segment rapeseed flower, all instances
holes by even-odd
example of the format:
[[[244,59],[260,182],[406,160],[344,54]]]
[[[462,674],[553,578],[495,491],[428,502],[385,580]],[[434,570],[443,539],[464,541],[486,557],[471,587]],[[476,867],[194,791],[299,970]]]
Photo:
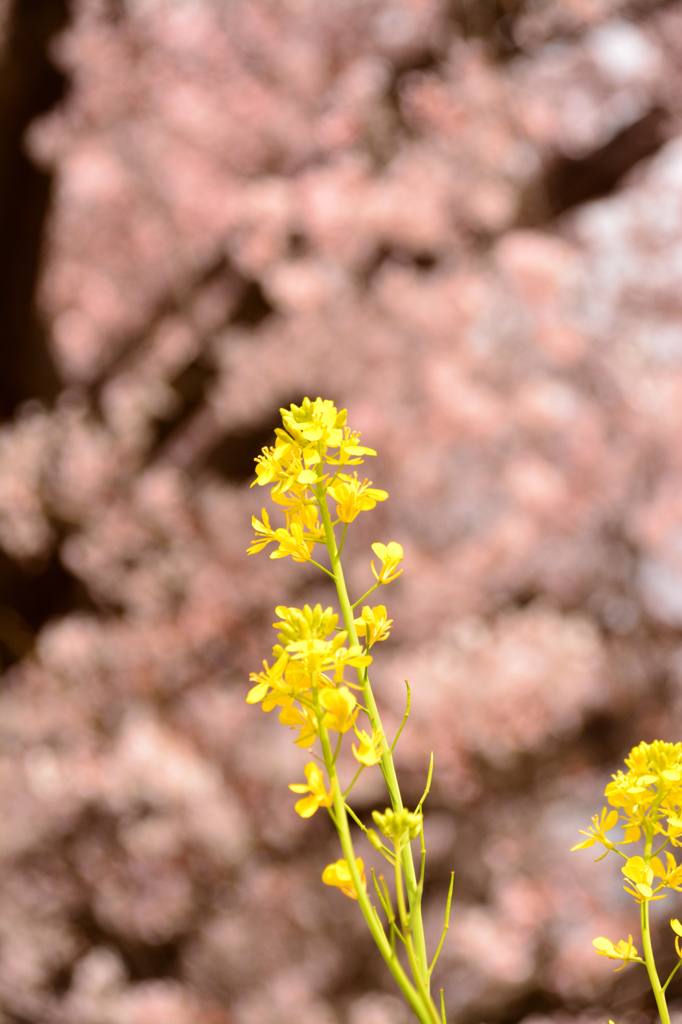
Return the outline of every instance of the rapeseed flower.
[[[361,616],[354,620],[358,636],[365,636],[368,648],[375,643],[388,639],[393,620],[388,618],[385,605],[373,607],[363,606]]]
[[[633,895],[638,902],[664,897],[654,897],[654,891],[652,887],[654,875],[653,869],[649,866],[641,856],[635,856],[628,859],[626,863],[621,869],[626,878],[625,891]]]
[[[336,862],[327,866],[324,870],[322,876],[322,881],[327,885],[340,887],[343,893],[353,899],[357,899],[354,885],[346,859],[341,859]],[[364,871],[364,861],[360,858],[356,858],[355,863],[360,879],[363,891],[366,891],[366,877]]]
[[[381,762],[383,755],[384,741],[383,732],[380,731],[369,734],[365,731],[355,729],[355,734],[359,741],[359,745],[358,749],[352,743],[352,752],[357,761],[366,766],[371,766]]]
[[[305,397],[300,407],[292,404],[289,410],[280,409],[283,425],[287,435],[304,448],[315,442],[332,447],[339,447],[343,439],[343,428],[346,422],[347,414],[346,409],[338,412],[331,400],[323,400],[318,397],[314,402]],[[277,430],[278,436],[287,438],[283,431]]]
[[[335,482],[328,487],[328,493],[337,502],[336,509],[337,515],[342,522],[349,523],[353,521],[360,512],[373,509],[378,501],[384,501],[388,496],[388,492],[371,487],[371,481],[365,480],[360,482],[355,473],[352,478],[342,473]]]
[[[337,689],[326,689],[319,695],[319,702],[326,712],[323,719],[323,724],[326,728],[337,732],[344,733],[354,726],[359,710],[355,697],[347,687],[342,686]]]
[[[682,925],[678,919],[671,919],[670,922],[671,927],[675,933],[675,947],[679,957],[682,959],[682,949],[680,948],[679,939],[682,935]]]
[[[279,716],[279,721],[293,729],[299,729],[299,734],[294,743],[301,748],[308,748],[312,747],[317,737],[317,723],[314,715],[304,707],[300,709],[292,705],[283,708]]]
[[[308,784],[290,784],[289,789],[296,793],[309,793],[295,804],[295,811],[303,818],[311,817],[320,806],[329,807],[333,804],[333,788],[327,792],[322,771],[315,762],[309,762],[305,767],[304,772]]]
[[[381,561],[382,565],[379,573],[375,570],[373,560],[371,563],[371,569],[378,582],[382,584],[386,584],[397,578],[401,574],[403,570],[395,571],[397,567],[403,558],[403,550],[401,545],[396,542],[391,542],[387,545],[378,542],[371,545],[372,549],[377,556]]]
[[[632,942],[632,935],[629,935],[628,941],[622,940],[615,944],[605,937],[600,937],[593,940],[593,944],[598,954],[616,960],[622,960],[625,962],[621,966],[615,969],[617,971],[622,969],[627,962],[637,962],[642,963],[646,962],[639,955]]]

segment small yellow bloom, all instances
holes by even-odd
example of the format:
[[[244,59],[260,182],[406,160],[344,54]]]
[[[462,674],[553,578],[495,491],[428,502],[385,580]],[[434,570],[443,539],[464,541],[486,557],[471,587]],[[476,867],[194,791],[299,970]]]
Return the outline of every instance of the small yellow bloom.
[[[301,407],[291,404],[290,410],[280,409],[284,427],[288,434],[303,447],[318,442],[331,447],[339,447],[343,439],[343,427],[346,421],[346,409],[338,412],[331,400],[323,400],[318,397],[314,402],[304,397]],[[279,430],[275,432],[280,436],[284,433]]]
[[[264,507],[262,510],[262,522],[258,520],[254,515],[252,518],[252,525],[257,535],[247,551],[247,555],[259,552],[265,548],[268,543],[275,540],[275,530],[271,528],[268,513]]]
[[[264,671],[259,673],[251,673],[249,679],[255,684],[249,691],[246,698],[246,703],[257,703],[263,700],[263,710],[268,711],[278,703],[278,693],[273,694],[270,690],[279,691],[282,681],[282,677],[288,661],[288,655],[283,652],[271,669],[267,661],[263,661]]]
[[[629,935],[627,942],[620,940],[616,945],[608,939],[604,937],[600,937],[593,940],[593,944],[598,954],[616,960],[623,960],[624,962],[617,970],[622,969],[627,962],[646,962],[639,955],[632,943],[632,935]]]
[[[640,902],[651,900],[654,896],[652,885],[654,873],[651,867],[647,866],[644,860],[640,855],[629,858],[621,870],[628,881],[624,887],[626,891],[633,895]]]
[[[675,947],[679,957],[682,959],[682,950],[680,947],[680,937],[682,937],[682,925],[678,919],[671,919],[670,922],[671,927],[675,933]]]
[[[336,511],[340,520],[347,523],[352,522],[360,512],[373,509],[378,501],[384,501],[388,496],[388,492],[371,487],[371,481],[365,480],[361,483],[355,474],[352,478],[346,475],[340,476],[335,483],[329,486],[328,492],[337,503]]]
[[[326,728],[343,733],[347,732],[354,724],[358,714],[357,702],[355,697],[347,687],[340,687],[336,689],[325,689],[320,695],[319,699],[322,706],[327,712],[323,719],[323,723]]]
[[[360,617],[354,620],[358,635],[367,637],[367,645],[370,646],[376,642],[382,641],[388,638],[393,621],[387,618],[386,606],[378,606],[374,607],[364,606]]]
[[[373,449],[359,445],[360,432],[351,432],[348,427],[344,427],[344,435],[340,446],[340,450],[337,459],[327,455],[327,460],[330,464],[343,465],[358,465],[364,463],[362,456],[367,455],[375,456],[377,452]]]
[[[359,748],[356,750],[355,744],[352,744],[352,752],[357,761],[366,766],[371,766],[380,762],[383,755],[383,732],[374,732],[370,735],[364,730],[358,731],[356,728],[355,733],[359,741]]]
[[[403,570],[395,571],[397,567],[403,558],[403,550],[401,545],[396,542],[391,542],[387,545],[378,542],[372,545],[372,549],[382,563],[379,573],[375,570],[373,560],[371,566],[372,572],[379,583],[386,584],[397,578],[401,574]]]
[[[341,859],[336,862],[327,866],[322,875],[322,879],[325,884],[341,888],[342,892],[353,899],[357,899],[355,888],[346,859]],[[364,864],[362,858],[356,858],[355,863],[363,891],[366,892],[366,877],[364,873]]]
[[[291,556],[294,561],[303,562],[310,560],[311,552],[316,540],[308,535],[304,535],[303,528],[299,522],[292,521],[288,530],[283,527],[276,530],[272,538],[279,543],[278,549],[270,553],[270,559],[276,559]]]
[[[282,723],[290,726],[290,728],[299,730],[298,738],[294,741],[296,745],[302,748],[309,748],[313,746],[317,735],[317,726],[313,715],[302,709],[300,710],[293,706],[288,706],[283,708],[279,715],[279,719]]]
[[[324,777],[321,770],[315,762],[310,762],[305,767],[304,772],[309,784],[290,784],[289,789],[296,793],[309,793],[295,804],[295,811],[303,818],[311,817],[320,806],[329,807],[333,804],[333,788],[327,792],[325,786]]]
[[[589,837],[580,843],[571,848],[571,852],[576,850],[590,848],[595,842],[599,841],[602,845],[606,846],[607,850],[613,849],[614,845],[606,838],[605,833],[609,831],[617,824],[619,816],[616,810],[609,811],[604,807],[600,816],[593,816],[592,821],[592,825],[588,831],[580,830],[580,833]]]

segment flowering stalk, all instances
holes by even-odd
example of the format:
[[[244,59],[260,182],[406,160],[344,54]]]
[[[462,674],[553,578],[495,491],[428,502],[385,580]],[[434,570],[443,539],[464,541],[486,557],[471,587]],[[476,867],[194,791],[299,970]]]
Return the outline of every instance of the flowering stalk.
[[[294,783],[289,788],[303,795],[294,809],[305,818],[325,806],[337,830],[344,858],[326,867],[321,879],[357,901],[374,941],[417,1019],[424,1024],[446,1024],[442,995],[440,1012],[430,997],[430,976],[448,927],[451,887],[442,937],[430,966],[428,962],[421,910],[425,856],[422,825],[422,805],[431,781],[414,813],[404,808],[392,755],[379,714],[368,674],[372,645],[388,638],[391,623],[384,606],[363,606],[359,617],[354,619],[354,609],[377,588],[399,577],[403,551],[398,543],[371,545],[381,567],[370,566],[376,582],[360,599],[351,604],[343,572],[341,553],[348,524],[389,495],[342,470],[363,463],[363,456],[377,453],[359,444],[359,435],[346,428],[346,413],[319,398],[282,411],[283,429],[278,429],[275,447],[265,448],[256,461],[257,485],[271,485],[273,500],[284,508],[285,527],[272,528],[265,508],[261,520],[252,519],[256,534],[249,555],[275,543],[271,558],[291,557],[299,562],[311,561],[334,580],[344,629],[337,628],[339,616],[331,609],[277,607],[279,633],[272,667],[265,660],[263,672],[250,674],[253,684],[246,701],[261,702],[265,712],[280,706],[280,720],[298,732],[295,744],[310,749],[318,742],[327,778],[314,760],[305,767],[306,783]],[[372,815],[383,837],[363,825],[346,800],[361,771],[380,764],[392,807]],[[367,893],[363,861],[355,855],[350,817],[393,868],[397,914],[385,877],[372,875],[385,923]],[[359,767],[344,792],[337,763],[342,738],[352,729],[360,745],[351,748]],[[421,873],[417,880],[410,842],[418,837],[421,841]],[[324,545],[329,559],[329,569],[313,558],[314,545]],[[366,715],[370,732],[358,729],[356,722],[360,712]],[[345,683],[345,668],[356,669],[358,683]],[[359,704],[352,690],[361,691],[363,704]],[[401,944],[404,950],[404,964],[397,953]],[[338,517],[333,521],[330,500]],[[340,541],[335,529],[342,523]]]
[[[622,870],[625,880],[624,888],[640,905],[640,921],[644,958],[640,957],[632,942],[632,936],[614,943],[605,937],[596,938],[593,943],[598,954],[622,962],[618,970],[630,962],[642,963],[646,967],[662,1024],[671,1024],[665,991],[682,962],[680,943],[682,925],[678,919],[671,919],[670,924],[675,936],[675,947],[680,959],[666,981],[661,985],[655,962],[650,932],[649,903],[666,898],[668,889],[682,891],[682,864],[678,865],[672,852],[666,850],[664,863],[660,855],[667,846],[682,846],[682,743],[655,742],[643,743],[633,749],[625,762],[628,772],[618,771],[606,788],[605,795],[613,810],[604,808],[599,816],[594,815],[590,829],[582,832],[587,838],[572,849],[586,849],[598,842],[606,851],[598,860],[613,852],[625,860]],[[619,847],[638,844],[643,843],[642,853],[629,856]],[[620,841],[611,840],[608,835],[620,821],[624,834]]]

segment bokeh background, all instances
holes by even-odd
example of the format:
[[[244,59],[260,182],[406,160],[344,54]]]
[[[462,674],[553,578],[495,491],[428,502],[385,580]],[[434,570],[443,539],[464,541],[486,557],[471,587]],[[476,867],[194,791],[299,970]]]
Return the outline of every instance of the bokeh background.
[[[409,1024],[351,901],[320,884],[321,868],[339,855],[327,820],[296,817],[287,783],[299,779],[306,758],[274,716],[244,704],[248,675],[270,651],[274,605],[333,600],[316,569],[244,554],[265,492],[249,489],[254,457],[271,438],[279,407],[306,396],[332,398],[378,454],[368,475],[391,496],[348,533],[348,575],[357,594],[369,585],[369,543],[397,539],[405,548],[405,574],[384,596],[396,626],[375,660],[376,689],[387,724],[398,726],[409,677],[414,707],[397,755],[407,800],[419,799],[432,748],[437,766],[428,808],[427,933],[436,944],[450,869],[456,870],[452,921],[437,975],[457,1024],[648,1024],[655,1015],[643,969],[618,973],[592,950],[591,938],[636,932],[636,908],[621,891],[618,864],[567,851],[602,803],[603,785],[635,742],[682,737],[682,4],[637,0],[3,0],[0,4],[0,416],[0,1023],[5,1024]],[[671,899],[655,907],[663,970],[675,961],[667,919],[681,911]],[[385,802],[377,771],[366,773],[355,804],[363,815]],[[670,987],[674,1013],[682,1016],[682,981]]]

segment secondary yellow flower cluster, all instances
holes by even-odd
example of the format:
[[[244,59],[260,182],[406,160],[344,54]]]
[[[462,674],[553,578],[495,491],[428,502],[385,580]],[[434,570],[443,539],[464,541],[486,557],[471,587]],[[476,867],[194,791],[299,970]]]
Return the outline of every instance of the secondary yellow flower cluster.
[[[584,849],[599,844],[606,849],[600,860],[612,850],[626,859],[621,871],[625,878],[624,888],[640,904],[665,898],[668,890],[682,891],[682,864],[678,864],[672,851],[665,850],[665,862],[661,855],[666,846],[682,846],[682,743],[655,742],[640,744],[632,750],[625,762],[628,772],[618,771],[606,787],[605,796],[612,809],[603,808],[600,815],[594,815],[590,829],[580,833],[588,837],[572,849]],[[644,962],[632,944],[632,936],[615,944],[602,936],[593,941],[598,954],[628,962]],[[629,855],[621,852],[620,847],[636,844],[643,839],[644,853]],[[623,831],[623,839],[613,841],[608,835],[618,823]],[[682,935],[682,927],[676,919],[670,923],[677,935]]]
[[[297,745],[307,749],[314,744],[321,722],[327,730],[344,733],[354,726],[358,711],[356,698],[344,681],[345,666],[363,667],[373,660],[360,645],[344,646],[348,636],[347,631],[336,632],[332,639],[327,639],[335,631],[338,617],[330,607],[325,610],[318,604],[314,609],[307,605],[302,609],[279,606],[275,611],[283,618],[272,625],[280,630],[277,644],[273,647],[274,664],[263,661],[264,670],[249,677],[254,684],[246,698],[248,703],[262,702],[263,710],[268,711],[280,705],[280,721],[298,730]]]

